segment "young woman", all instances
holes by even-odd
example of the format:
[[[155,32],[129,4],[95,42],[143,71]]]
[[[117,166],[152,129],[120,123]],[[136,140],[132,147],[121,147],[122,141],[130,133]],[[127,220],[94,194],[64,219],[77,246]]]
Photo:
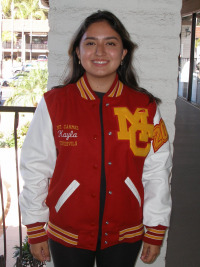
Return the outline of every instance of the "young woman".
[[[64,85],[53,89],[46,93],[38,106],[22,149],[21,162],[21,172],[25,182],[23,191],[20,197],[20,204],[24,223],[27,227],[27,231],[32,254],[41,261],[49,260],[49,243],[55,267],[93,267],[96,258],[98,267],[109,266],[122,267],[133,267],[143,241],[143,246],[141,258],[146,264],[154,261],[159,253],[165,231],[168,225],[171,207],[168,179],[171,167],[171,158],[167,131],[158,109],[159,100],[143,89],[138,86],[136,77],[132,65],[133,52],[136,46],[131,40],[128,33],[120,21],[111,13],[107,11],[99,11],[86,18],[73,39],[69,51],[70,60],[69,65],[70,72]],[[47,230],[43,227],[48,223]]]

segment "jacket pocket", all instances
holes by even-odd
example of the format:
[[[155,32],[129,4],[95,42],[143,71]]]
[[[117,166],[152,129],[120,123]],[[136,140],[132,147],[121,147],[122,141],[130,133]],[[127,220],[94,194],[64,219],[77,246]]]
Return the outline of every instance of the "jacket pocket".
[[[126,184],[134,195],[138,201],[141,208],[141,198],[139,193],[137,189],[129,177],[127,177],[125,181]]]
[[[58,212],[62,206],[66,201],[74,192],[79,186],[80,185],[78,181],[74,180],[72,182],[66,189],[63,193],[58,200],[56,205],[55,208],[56,212]]]

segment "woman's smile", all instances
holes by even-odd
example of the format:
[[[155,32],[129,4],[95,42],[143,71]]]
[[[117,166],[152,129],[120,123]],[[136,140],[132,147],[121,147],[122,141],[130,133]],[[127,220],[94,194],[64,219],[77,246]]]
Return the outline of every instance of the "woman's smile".
[[[109,63],[107,62],[109,61],[101,60],[93,60],[93,63],[96,64],[100,64],[101,65]]]

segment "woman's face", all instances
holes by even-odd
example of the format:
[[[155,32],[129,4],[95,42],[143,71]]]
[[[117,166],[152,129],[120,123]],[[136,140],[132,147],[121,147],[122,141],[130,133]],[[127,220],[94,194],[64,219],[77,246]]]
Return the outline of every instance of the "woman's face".
[[[96,22],[90,25],[85,33],[82,38],[79,46],[76,50],[78,57],[80,60],[82,65],[86,72],[88,79],[93,78],[107,78],[114,79],[117,70],[121,62],[125,56],[127,52],[123,47],[122,41],[120,35],[114,30],[111,27],[105,20],[100,22]]]

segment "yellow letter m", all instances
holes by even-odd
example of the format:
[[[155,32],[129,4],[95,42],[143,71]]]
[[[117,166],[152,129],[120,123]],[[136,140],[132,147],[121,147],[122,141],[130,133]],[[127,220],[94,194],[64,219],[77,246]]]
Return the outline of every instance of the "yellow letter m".
[[[145,157],[149,153],[150,147],[149,138],[152,138],[154,125],[152,124],[148,124],[147,118],[148,116],[148,110],[143,108],[137,108],[134,114],[131,113],[128,108],[124,107],[117,107],[119,108],[114,108],[114,112],[118,117],[119,126],[118,139],[121,140],[130,140],[130,147],[132,151],[135,156],[140,156]],[[145,147],[138,147],[137,144],[137,139],[136,134],[139,130],[139,141],[147,143]],[[127,121],[131,124],[128,128],[128,126]]]

